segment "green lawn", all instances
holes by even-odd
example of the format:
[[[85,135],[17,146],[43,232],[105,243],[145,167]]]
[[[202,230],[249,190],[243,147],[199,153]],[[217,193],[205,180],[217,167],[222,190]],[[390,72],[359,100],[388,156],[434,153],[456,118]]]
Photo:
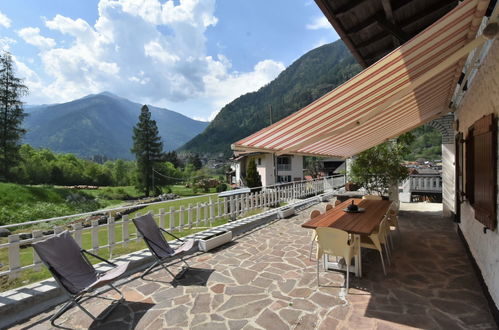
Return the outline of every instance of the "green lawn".
[[[7,283],[0,280],[0,291],[3,291],[51,277],[49,273],[43,266],[40,272],[33,269],[23,272],[20,278]],[[113,247],[111,257],[108,248],[100,248],[97,254],[102,257],[107,258],[114,258],[121,255],[147,248],[142,240],[133,242],[129,242],[127,246],[122,245]],[[171,206],[178,210],[182,206],[186,207],[190,204],[200,203],[208,201],[208,197],[197,197],[183,201],[176,200],[150,206],[139,211],[142,215],[152,210],[157,215],[160,208],[165,208],[167,212]],[[205,228],[203,221],[198,227],[186,228],[183,230],[174,232],[175,236],[183,237],[204,230],[208,227],[215,227],[227,223],[228,217],[220,217],[210,224],[208,220]],[[33,249],[29,247],[21,250],[20,255],[21,266],[33,264]],[[91,233],[89,229],[82,233],[82,247],[88,250],[92,249]],[[99,246],[105,246],[108,242],[107,226],[104,226],[99,229],[98,237],[99,241]],[[8,249],[0,249],[0,262],[6,266],[0,267],[0,271],[8,270]],[[122,241],[123,225],[122,221],[117,221],[115,225],[115,242]],[[136,238],[136,229],[132,222],[129,222],[128,228],[130,239]],[[257,209],[248,212],[240,217],[245,217],[259,213],[263,210]],[[175,219],[175,225],[179,226],[179,216],[177,212]],[[0,244],[8,242],[6,238],[0,238]],[[165,224],[168,230],[169,221],[166,215]],[[91,263],[97,263],[100,261],[91,257]],[[136,213],[133,213],[128,216],[130,220]],[[215,207],[215,214],[218,215],[218,209]],[[187,226],[187,217],[185,217],[184,222]],[[193,213],[193,221],[195,221],[195,213]],[[172,240],[172,237],[167,237],[168,240]]]

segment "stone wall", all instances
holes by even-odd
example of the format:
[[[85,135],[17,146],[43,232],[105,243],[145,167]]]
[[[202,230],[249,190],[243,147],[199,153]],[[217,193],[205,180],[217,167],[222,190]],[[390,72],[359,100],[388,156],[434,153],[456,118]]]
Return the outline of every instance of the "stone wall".
[[[464,98],[462,104],[456,112],[457,117],[459,120],[459,129],[466,136],[468,128],[477,120],[487,114],[493,113],[499,117],[499,42],[497,38],[492,45],[488,54],[480,68]],[[483,225],[475,219],[473,209],[468,202],[461,203],[461,220],[460,227],[474,257],[480,269],[485,282],[496,305],[499,309],[499,230],[483,232]]]

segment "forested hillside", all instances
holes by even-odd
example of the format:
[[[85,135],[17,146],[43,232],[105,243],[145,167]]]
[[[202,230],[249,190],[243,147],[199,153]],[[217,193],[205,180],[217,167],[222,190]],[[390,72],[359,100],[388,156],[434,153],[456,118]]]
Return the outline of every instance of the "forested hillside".
[[[245,94],[223,107],[217,116],[203,132],[184,145],[180,150],[201,153],[223,153],[228,156],[231,152],[230,144],[255,132],[269,125],[271,120],[275,122],[305,106],[350,78],[360,71],[361,67],[355,61],[342,41],[339,40],[333,43],[321,46],[305,54],[285,70],[273,81],[256,92]]]
[[[412,133],[414,136],[414,141],[411,143],[410,148],[411,152],[407,158],[407,160],[413,161],[422,158],[426,160],[437,160],[442,158],[441,149],[442,137],[441,133],[437,130],[431,127],[424,125],[413,130]]]

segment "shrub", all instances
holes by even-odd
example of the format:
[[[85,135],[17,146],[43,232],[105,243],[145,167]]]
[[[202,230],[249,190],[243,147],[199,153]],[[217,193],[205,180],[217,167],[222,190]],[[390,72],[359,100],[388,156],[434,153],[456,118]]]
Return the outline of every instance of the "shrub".
[[[227,190],[227,185],[224,183],[219,184],[216,188],[216,192],[222,192]]]

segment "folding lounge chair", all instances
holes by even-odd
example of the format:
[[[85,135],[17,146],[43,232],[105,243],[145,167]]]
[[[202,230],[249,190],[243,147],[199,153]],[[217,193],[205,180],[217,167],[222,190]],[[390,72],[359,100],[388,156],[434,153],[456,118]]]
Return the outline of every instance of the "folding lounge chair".
[[[150,251],[156,260],[144,273],[141,277],[142,279],[155,268],[160,265],[173,277],[173,282],[178,277],[182,276],[186,270],[191,266],[184,260],[183,255],[192,248],[194,244],[194,240],[183,240],[161,228],[155,222],[151,213],[147,213],[146,215],[134,218],[133,221],[137,229],[143,237]],[[165,263],[176,258],[180,259],[186,265],[178,275],[176,276],[170,271]],[[183,243],[178,248],[174,249],[170,246],[161,232],[167,233]]]
[[[65,305],[55,314],[51,318],[51,325],[56,326],[53,322],[74,305],[78,306],[79,308],[94,320],[103,320],[124,298],[123,293],[111,284],[127,270],[128,263],[124,263],[118,266],[98,256],[80,248],[67,230],[45,240],[31,244],[41,260],[47,267],[61,288],[66,292],[69,297]],[[107,310],[105,314],[99,317],[95,317],[86,309],[80,303],[94,297],[113,301],[113,306]],[[84,253],[85,253],[116,267],[106,272],[97,272],[89,261]],[[92,295],[87,295],[106,284],[121,295],[119,300],[98,296],[103,292],[97,292]]]

